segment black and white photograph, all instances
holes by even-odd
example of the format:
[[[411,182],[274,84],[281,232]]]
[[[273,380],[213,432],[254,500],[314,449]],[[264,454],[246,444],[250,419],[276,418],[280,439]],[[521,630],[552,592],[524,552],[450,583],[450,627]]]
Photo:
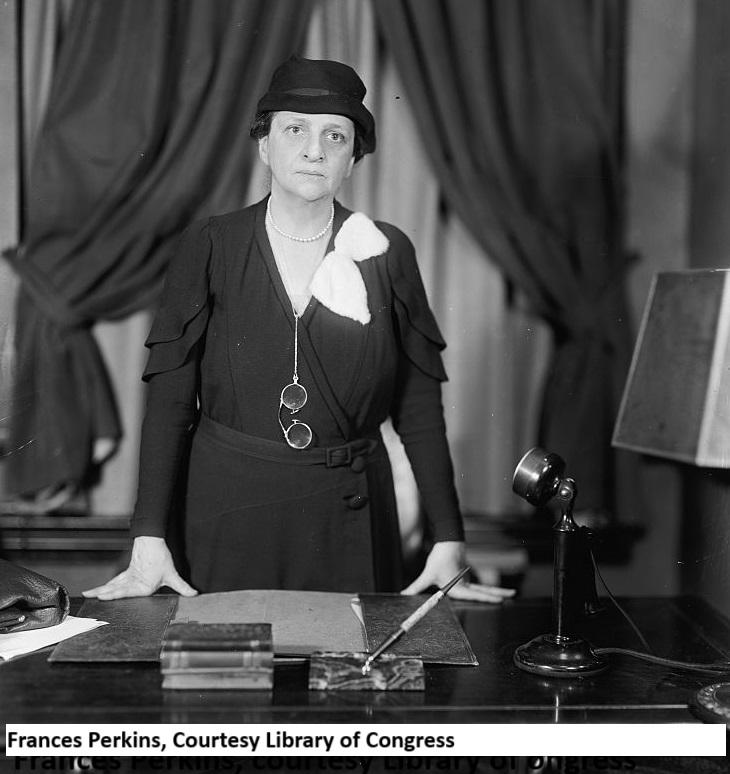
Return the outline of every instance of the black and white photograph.
[[[730,4],[725,0],[0,0],[0,772],[370,772],[722,774],[730,725]]]

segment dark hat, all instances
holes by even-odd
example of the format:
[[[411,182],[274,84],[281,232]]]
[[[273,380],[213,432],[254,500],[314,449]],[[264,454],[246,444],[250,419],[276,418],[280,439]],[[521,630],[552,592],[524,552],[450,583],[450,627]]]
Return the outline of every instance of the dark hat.
[[[257,113],[285,110],[310,114],[325,113],[348,116],[359,127],[363,154],[373,152],[376,144],[374,118],[363,104],[366,88],[354,69],[342,63],[328,60],[313,60],[293,56],[275,70],[267,92],[258,102]]]

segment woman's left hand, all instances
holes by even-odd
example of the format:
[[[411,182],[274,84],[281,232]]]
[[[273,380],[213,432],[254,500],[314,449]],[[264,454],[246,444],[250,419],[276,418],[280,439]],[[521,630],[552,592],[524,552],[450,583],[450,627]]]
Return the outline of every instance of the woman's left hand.
[[[463,569],[466,564],[464,543],[460,541],[444,541],[435,543],[427,558],[424,568],[420,575],[406,588],[401,593],[410,595],[423,592],[433,586],[439,587],[443,586]],[[493,603],[497,604],[515,595],[515,590],[483,585],[478,583],[471,583],[462,578],[449,592],[450,598]]]

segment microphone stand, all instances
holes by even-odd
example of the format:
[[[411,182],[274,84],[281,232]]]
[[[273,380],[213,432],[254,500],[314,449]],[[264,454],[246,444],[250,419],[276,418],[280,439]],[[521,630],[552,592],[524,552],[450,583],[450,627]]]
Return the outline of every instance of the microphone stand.
[[[574,480],[570,478],[556,479],[554,496],[561,505],[561,516],[553,526],[554,546],[554,582],[552,615],[553,629],[551,633],[541,635],[516,649],[513,659],[516,666],[525,671],[549,677],[568,677],[598,674],[607,668],[608,663],[606,659],[596,654],[586,640],[571,633],[572,624],[581,607],[588,613],[596,612],[595,581],[591,592],[585,593],[585,586],[588,581],[585,564],[588,559],[583,529],[576,524],[572,514],[577,488]]]

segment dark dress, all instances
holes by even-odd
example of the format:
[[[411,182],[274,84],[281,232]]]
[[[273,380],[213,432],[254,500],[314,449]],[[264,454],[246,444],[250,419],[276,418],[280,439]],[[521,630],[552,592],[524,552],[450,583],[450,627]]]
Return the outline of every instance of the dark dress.
[[[312,449],[294,451],[285,442],[277,419],[281,389],[292,380],[295,319],[266,234],[265,200],[249,208],[195,223],[185,233],[169,270],[161,305],[147,342],[151,352],[144,377],[150,383],[142,439],[139,492],[131,534],[165,536],[169,521],[183,518],[191,584],[203,592],[248,588],[290,588],[343,591],[398,591],[402,585],[399,530],[390,464],[378,428],[389,415],[404,443],[424,505],[433,541],[464,539],[444,425],[440,382],[446,378],[440,355],[444,344],[427,302],[410,240],[386,222],[376,224],[391,243],[386,253],[357,263],[366,287],[371,320],[365,325],[333,312],[313,298],[299,321],[299,380],[308,390],[308,402],[296,417],[309,424],[316,435]],[[336,203],[333,237],[351,213]],[[176,486],[185,487],[184,509],[175,508]]]

